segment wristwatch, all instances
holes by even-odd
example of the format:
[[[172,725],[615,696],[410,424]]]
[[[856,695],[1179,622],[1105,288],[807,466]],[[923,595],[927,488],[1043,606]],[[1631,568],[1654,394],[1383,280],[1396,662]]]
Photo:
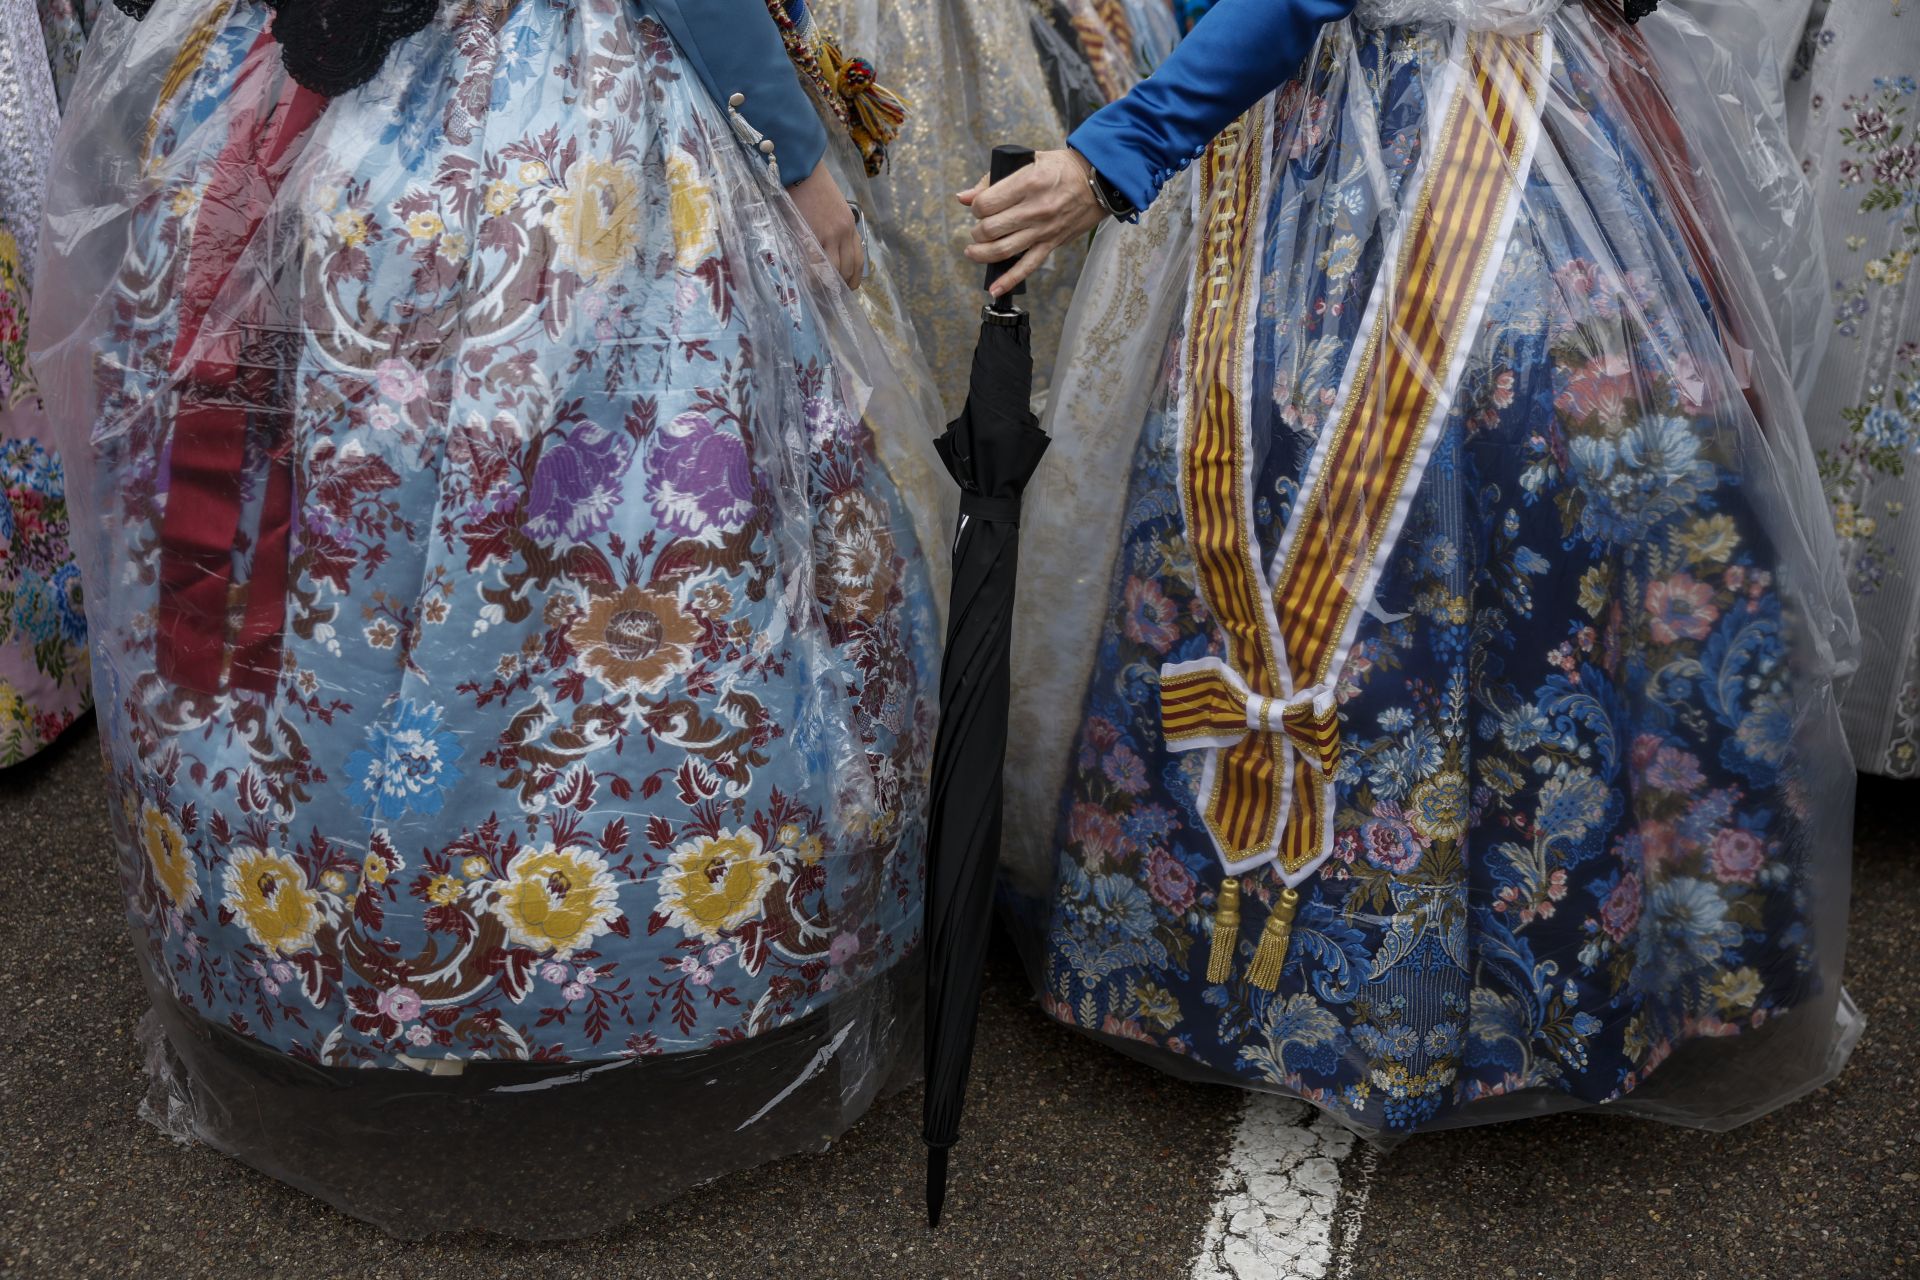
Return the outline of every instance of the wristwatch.
[[[1129,199],[1122,193],[1082,154],[1076,150],[1069,148],[1085,167],[1088,175],[1088,183],[1098,203],[1107,214],[1119,221],[1129,221],[1137,215],[1138,211]]]

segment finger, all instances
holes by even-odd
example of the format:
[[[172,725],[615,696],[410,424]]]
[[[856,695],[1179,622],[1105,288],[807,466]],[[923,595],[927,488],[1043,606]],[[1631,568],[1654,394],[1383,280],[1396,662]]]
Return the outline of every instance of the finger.
[[[970,204],[977,218],[985,218],[1012,208],[1037,194],[1043,180],[1033,168],[1029,167],[1017,171],[979,193]]]
[[[1023,228],[1009,236],[983,244],[971,244],[965,247],[965,255],[972,261],[983,264],[1002,262],[1016,257],[1040,240],[1042,232],[1034,228]]]
[[[971,187],[956,194],[956,198],[964,205],[971,205],[978,196],[980,192],[988,186],[990,181],[990,175],[984,175]]]
[[[985,243],[1005,238],[1023,228],[1051,226],[1057,222],[1061,211],[1053,199],[1044,196],[1026,201],[1004,212],[980,219],[975,225],[970,237],[976,242]]]
[[[988,217],[980,217],[977,205],[975,211],[978,218],[970,237],[975,243],[987,243],[1001,239],[1028,225],[1038,221],[1035,210],[1024,204]]]
[[[1054,246],[1049,243],[1042,243],[1031,248],[1011,267],[996,280],[990,292],[991,296],[998,298],[1026,279],[1047,260]]]

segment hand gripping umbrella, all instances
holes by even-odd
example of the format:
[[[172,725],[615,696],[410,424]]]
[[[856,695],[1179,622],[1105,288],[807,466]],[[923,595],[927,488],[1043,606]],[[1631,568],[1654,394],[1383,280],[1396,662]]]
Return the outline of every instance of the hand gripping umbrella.
[[[929,1148],[927,1198],[929,1226],[937,1226],[945,1196],[948,1150],[957,1139],[974,1041],[1002,825],[1002,774],[1008,732],[1011,624],[1017,565],[1020,497],[1049,443],[1031,408],[1032,358],[1028,315],[1004,299],[985,307],[964,409],[935,445],[962,493],[959,526],[953,549],[949,623],[941,681],[940,718],[930,789],[928,888],[925,903],[927,962],[923,1136]],[[1034,158],[1028,148],[998,147],[994,150],[990,179],[996,182]],[[1007,267],[1004,263],[988,268],[989,285]]]

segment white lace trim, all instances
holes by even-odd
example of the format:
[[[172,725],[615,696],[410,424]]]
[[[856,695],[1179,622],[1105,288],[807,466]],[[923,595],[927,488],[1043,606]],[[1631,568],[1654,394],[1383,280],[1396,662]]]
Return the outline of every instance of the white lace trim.
[[[1540,29],[1561,6],[1563,0],[1359,0],[1353,15],[1361,25],[1372,28],[1439,23],[1457,24],[1474,31],[1496,31],[1509,35],[1519,35]]]

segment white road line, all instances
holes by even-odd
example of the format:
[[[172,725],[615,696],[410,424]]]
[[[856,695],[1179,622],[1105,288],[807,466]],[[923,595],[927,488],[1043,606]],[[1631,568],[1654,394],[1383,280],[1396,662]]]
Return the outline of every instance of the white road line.
[[[1249,1095],[1216,1187],[1217,1199],[1199,1251],[1190,1270],[1191,1280],[1322,1280],[1335,1274],[1334,1219],[1341,1192],[1341,1164],[1359,1143],[1352,1133],[1304,1103],[1265,1095]],[[1342,1254],[1348,1253],[1357,1239],[1367,1191],[1363,1181],[1350,1192],[1347,1210],[1343,1215]],[[1360,1161],[1362,1169],[1370,1173],[1371,1161]]]
[[[1340,1213],[1340,1251],[1333,1280],[1352,1280],[1355,1251],[1370,1198],[1372,1180],[1380,1156],[1377,1149],[1361,1143],[1359,1155],[1349,1162],[1345,1198],[1346,1207]]]

